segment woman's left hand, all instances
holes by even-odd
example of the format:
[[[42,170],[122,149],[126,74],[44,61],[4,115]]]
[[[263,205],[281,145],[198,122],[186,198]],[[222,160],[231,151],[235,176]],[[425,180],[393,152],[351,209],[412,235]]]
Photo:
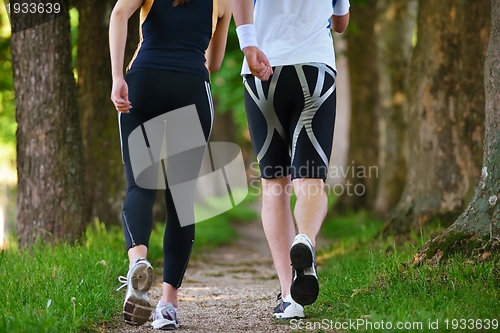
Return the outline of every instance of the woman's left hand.
[[[129,113],[132,106],[128,98],[128,86],[125,80],[123,78],[119,79],[114,79],[113,82],[111,95],[111,99],[117,111],[124,113]]]

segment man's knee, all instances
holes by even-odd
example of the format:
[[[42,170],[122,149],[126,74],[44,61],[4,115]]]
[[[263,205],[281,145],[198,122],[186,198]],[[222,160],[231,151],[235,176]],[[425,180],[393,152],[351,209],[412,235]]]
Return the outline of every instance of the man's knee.
[[[293,185],[296,196],[312,196],[319,195],[324,193],[324,182],[322,179],[314,178],[298,178],[293,180]]]
[[[289,177],[284,177],[281,178],[262,179],[262,187],[264,195],[272,195],[276,196],[285,195],[291,195],[292,189],[292,184]]]

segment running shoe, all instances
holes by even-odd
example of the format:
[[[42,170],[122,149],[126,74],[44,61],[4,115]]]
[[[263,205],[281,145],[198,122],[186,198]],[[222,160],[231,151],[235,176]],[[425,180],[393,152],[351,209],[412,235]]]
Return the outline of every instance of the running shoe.
[[[124,319],[127,324],[135,326],[143,325],[150,317],[152,310],[152,308],[148,298],[148,291],[151,287],[153,282],[153,269],[150,263],[145,258],[139,258],[134,261],[131,266],[126,277],[121,275],[118,279],[122,284],[117,290],[127,287],[123,310]]]
[[[170,302],[166,303],[159,303],[154,313],[152,325],[154,329],[167,330],[173,330],[179,327],[180,323],[180,319],[178,315],[177,310]]]
[[[293,300],[290,294],[286,297],[282,298],[280,293],[277,298],[280,303],[274,310],[273,317],[279,319],[304,318],[304,310],[302,306]]]
[[[293,270],[293,276],[291,288],[291,296],[293,300],[303,306],[314,303],[317,298],[319,291],[319,285],[317,276],[315,252],[311,242],[308,236],[304,234],[298,234],[295,238],[290,251],[290,257]]]

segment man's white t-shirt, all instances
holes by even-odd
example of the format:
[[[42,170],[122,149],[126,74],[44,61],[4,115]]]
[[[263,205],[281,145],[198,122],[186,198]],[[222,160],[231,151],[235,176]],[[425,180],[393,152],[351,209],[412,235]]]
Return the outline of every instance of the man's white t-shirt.
[[[334,48],[330,29],[331,25],[330,18],[333,14],[334,1],[330,0],[256,0],[254,10],[254,20],[257,42],[259,49],[264,52],[273,67],[278,66],[317,62],[326,64],[336,70]],[[251,74],[245,58],[243,63],[242,74]]]

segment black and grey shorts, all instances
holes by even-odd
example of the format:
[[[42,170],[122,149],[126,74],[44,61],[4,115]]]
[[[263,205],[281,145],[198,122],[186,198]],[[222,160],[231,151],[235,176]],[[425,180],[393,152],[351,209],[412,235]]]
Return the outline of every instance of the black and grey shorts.
[[[333,139],[336,110],[336,87],[335,83],[336,73],[333,69],[323,63],[308,63],[273,67],[274,73],[268,81],[263,82],[250,75],[245,78],[245,106],[253,148],[259,162],[261,177],[268,179],[285,177],[291,175],[291,179],[300,178],[318,178],[326,180]]]

